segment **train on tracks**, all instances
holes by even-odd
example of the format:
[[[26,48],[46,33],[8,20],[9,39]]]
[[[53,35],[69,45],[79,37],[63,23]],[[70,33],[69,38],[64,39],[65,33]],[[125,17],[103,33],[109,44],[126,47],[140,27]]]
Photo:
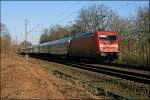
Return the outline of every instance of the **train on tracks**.
[[[117,32],[107,31],[96,31],[94,32],[83,32],[70,37],[65,38],[48,42],[37,45],[31,46],[26,48],[22,48],[21,51],[22,54],[29,54],[40,55],[38,54],[45,55],[50,55],[65,56],[71,58],[82,58],[91,59],[99,61],[107,61],[111,62],[118,58],[119,48],[119,43],[118,36]]]

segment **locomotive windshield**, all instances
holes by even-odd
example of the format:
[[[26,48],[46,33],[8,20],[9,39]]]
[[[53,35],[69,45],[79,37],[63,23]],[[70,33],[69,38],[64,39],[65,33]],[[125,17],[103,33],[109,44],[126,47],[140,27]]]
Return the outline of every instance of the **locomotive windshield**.
[[[99,38],[100,40],[109,41],[115,41],[116,39],[116,35],[100,35]]]

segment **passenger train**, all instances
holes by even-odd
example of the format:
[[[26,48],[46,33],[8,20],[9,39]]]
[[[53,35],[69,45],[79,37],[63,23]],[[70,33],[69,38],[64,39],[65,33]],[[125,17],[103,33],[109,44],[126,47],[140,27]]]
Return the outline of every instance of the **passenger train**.
[[[119,43],[118,36],[117,32],[105,31],[97,31],[95,32],[83,32],[73,36],[57,40],[44,43],[25,48],[22,48],[21,51],[22,54],[35,54],[52,55],[64,56],[68,57],[73,58],[79,57],[77,58],[86,58],[101,61],[109,61],[109,62],[113,61],[118,58],[119,48]]]

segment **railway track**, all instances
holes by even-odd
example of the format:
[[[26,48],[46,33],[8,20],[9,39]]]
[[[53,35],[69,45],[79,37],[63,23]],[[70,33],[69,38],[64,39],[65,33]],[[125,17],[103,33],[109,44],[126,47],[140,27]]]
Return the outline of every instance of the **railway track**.
[[[91,71],[104,74],[114,76],[116,77],[125,79],[138,82],[140,83],[149,84],[150,82],[150,74],[149,70],[145,70],[150,68],[146,67],[143,68],[145,69],[135,67],[135,65],[133,68],[133,65],[128,65],[128,68],[126,64],[124,68],[123,65],[124,64],[121,64],[117,66],[108,64],[109,65],[105,64],[95,64],[82,62],[78,60],[69,60],[65,58],[50,57],[50,58],[45,57],[41,56],[33,56],[31,57],[35,57],[40,59],[54,62],[59,63],[70,66]]]
[[[150,67],[141,65],[132,65],[126,64],[112,63],[103,63],[103,65],[107,65],[119,67],[126,68],[134,69],[137,70],[150,71]]]

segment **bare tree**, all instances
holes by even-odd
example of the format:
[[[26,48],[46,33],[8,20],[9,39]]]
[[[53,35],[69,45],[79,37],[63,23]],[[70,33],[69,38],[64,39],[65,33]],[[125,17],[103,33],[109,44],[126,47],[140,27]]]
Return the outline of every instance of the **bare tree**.
[[[138,30],[138,40],[139,54],[140,62],[141,64],[146,62],[148,64],[150,64],[150,59],[148,55],[150,55],[150,31],[149,27],[150,23],[149,20],[150,22],[149,18],[150,20],[150,12],[149,14],[150,8],[148,7],[144,7],[142,8],[140,7],[137,13],[137,16],[135,20],[136,30]]]
[[[11,47],[11,37],[9,31],[5,25],[6,24],[0,23],[0,32],[1,30],[0,42],[1,46],[0,50],[2,55],[6,56],[10,56],[11,52],[12,54]]]
[[[24,48],[25,42],[24,41],[19,44],[19,49]],[[28,40],[27,43],[26,41],[27,47],[32,46],[32,42],[31,44]]]
[[[139,64],[150,64],[150,56],[149,58],[150,52],[150,41],[149,22],[150,15],[149,14],[149,8],[147,7],[143,8],[139,8],[139,10],[137,12],[136,17],[132,17],[132,15],[130,18],[126,19],[125,18],[117,20],[117,24],[115,24],[114,29],[116,29],[116,31],[120,33],[120,50],[121,58],[125,59],[123,61],[123,62]],[[127,49],[124,49],[125,48]]]
[[[94,31],[98,29],[110,30],[114,30],[113,29],[112,25],[114,24],[115,20],[117,20],[119,16],[112,10],[107,7],[108,6],[102,5],[94,5],[90,6],[91,7],[81,9],[81,12],[80,10],[78,18],[77,23],[81,28],[82,30],[87,31]]]
[[[49,33],[49,37],[50,41],[59,39],[63,38],[68,31],[66,28],[59,25],[55,25],[57,26],[50,27]]]
[[[49,38],[48,31],[49,33],[48,29],[45,28],[43,31],[42,36],[41,34],[39,43],[49,42],[47,41],[51,40]]]

